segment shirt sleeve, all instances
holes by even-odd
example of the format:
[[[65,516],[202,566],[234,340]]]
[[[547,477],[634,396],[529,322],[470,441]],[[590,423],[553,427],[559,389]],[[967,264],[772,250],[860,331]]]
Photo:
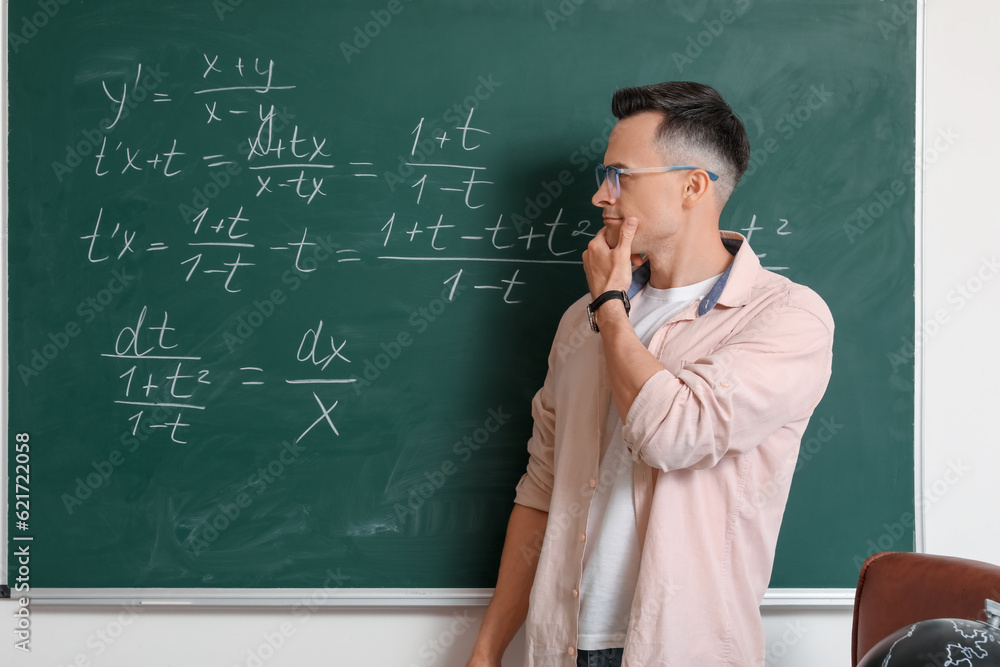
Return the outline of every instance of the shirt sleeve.
[[[529,459],[526,472],[522,477],[516,488],[515,503],[548,512],[554,483],[554,460],[555,412],[548,400],[548,389],[549,377],[532,400],[533,433],[528,442]]]
[[[563,355],[558,354],[558,350],[575,349],[574,336],[578,336],[580,304],[585,300],[581,299],[564,313],[551,346],[548,358],[548,370],[542,387],[535,395],[532,401],[533,433],[528,442],[529,459],[526,472],[516,487],[515,503],[548,512],[554,485],[556,422],[557,409],[555,395],[556,378]]]
[[[831,372],[833,323],[825,304],[812,292],[805,307],[780,303],[765,308],[712,353],[685,365],[676,376],[665,369],[655,374],[645,383],[632,405],[623,426],[623,436],[634,457],[660,470],[713,467],[723,456],[745,453],[785,426],[809,417],[825,391]]]

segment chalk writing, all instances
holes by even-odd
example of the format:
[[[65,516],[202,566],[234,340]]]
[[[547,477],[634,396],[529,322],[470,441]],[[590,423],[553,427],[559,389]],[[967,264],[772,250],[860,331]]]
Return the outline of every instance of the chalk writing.
[[[516,223],[499,211],[507,204],[497,200],[501,174],[490,155],[503,139],[473,104],[435,120],[433,108],[416,113],[398,132],[398,169],[393,173],[385,167],[395,158],[345,147],[337,117],[325,118],[326,127],[310,128],[292,112],[305,85],[291,70],[270,58],[204,52],[194,68],[174,78],[171,90],[147,94],[152,68],[139,63],[119,77],[108,76],[96,84],[112,109],[108,130],[91,156],[92,178],[130,188],[191,178],[204,185],[190,205],[178,200],[181,213],[169,226],[154,226],[125,208],[97,200],[83,217],[79,251],[86,266],[108,266],[148,257],[142,264],[156,279],[172,279],[188,300],[210,295],[227,301],[260,295],[259,286],[281,282],[295,289],[311,276],[334,288],[353,267],[393,267],[415,277],[431,274],[430,286],[449,302],[465,289],[504,308],[516,308],[532,299],[532,272],[546,265],[581,265],[580,254],[599,228],[588,219],[573,219],[553,200],[529,220]],[[121,388],[114,403],[139,410],[127,416],[133,435],[156,407],[172,409],[152,424],[173,444],[187,444],[198,435],[199,414],[210,412],[213,400],[234,391],[288,391],[303,412],[288,420],[297,440],[341,435],[333,415],[349,413],[349,399],[339,392],[358,381],[350,369],[353,345],[341,331],[353,325],[341,312],[318,306],[314,317],[299,330],[296,339],[277,341],[287,365],[276,371],[250,346],[229,364],[179,352],[197,349],[199,322],[190,321],[178,332],[166,307],[149,303],[119,312],[113,351],[102,355],[111,359]],[[140,131],[144,117],[163,113],[188,115],[206,133],[197,139],[167,133],[152,138]],[[754,215],[743,233],[789,235],[794,227],[786,218],[764,223]],[[346,196],[367,201],[367,218],[343,223],[337,201]],[[256,324],[226,342],[230,354],[266,322],[255,310]],[[265,301],[271,314],[287,297],[269,286]],[[317,262],[320,253],[334,261]],[[295,211],[311,212],[300,220]]]

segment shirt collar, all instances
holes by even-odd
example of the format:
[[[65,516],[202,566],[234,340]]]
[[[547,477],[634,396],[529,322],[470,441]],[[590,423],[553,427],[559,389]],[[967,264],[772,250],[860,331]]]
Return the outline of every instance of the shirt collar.
[[[752,283],[752,275],[759,266],[759,261],[744,237],[739,233],[727,231],[720,231],[722,243],[730,254],[734,255],[734,259],[716,281],[706,296],[700,301],[697,312],[698,317],[703,315],[719,304],[734,306],[745,303],[749,295],[745,288]],[[634,270],[632,276],[632,283],[628,291],[629,299],[633,298],[649,281],[651,274],[651,264],[647,261],[641,266]],[[726,287],[732,282],[731,289],[725,293]]]

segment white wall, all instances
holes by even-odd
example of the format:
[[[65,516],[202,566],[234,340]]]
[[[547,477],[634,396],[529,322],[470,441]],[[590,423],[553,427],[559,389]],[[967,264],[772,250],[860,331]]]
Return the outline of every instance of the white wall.
[[[924,419],[925,429],[926,551],[1000,563],[1000,521],[997,514],[997,481],[1000,470],[1000,439],[996,426],[1000,358],[996,344],[1000,313],[1000,232],[996,204],[997,153],[1000,148],[1000,126],[995,122],[1000,96],[996,81],[1000,60],[996,37],[1000,22],[1000,6],[988,0],[952,4],[934,0],[927,10],[926,108],[925,135],[929,140],[938,128],[950,128],[960,138],[926,170],[924,298],[925,317],[943,308],[950,320],[927,340],[925,350]],[[957,483],[948,484],[962,471]]]
[[[1000,522],[996,511],[995,480],[1000,469],[1000,440],[993,422],[997,409],[1000,358],[995,349],[1000,313],[1000,279],[995,280],[991,263],[1000,249],[1000,228],[993,204],[1000,130],[994,120],[1000,101],[996,77],[1000,70],[1000,51],[991,47],[1000,31],[1000,5],[990,0],[970,0],[960,3],[931,0],[926,5],[925,142],[930,149],[939,130],[950,130],[959,136],[952,146],[928,162],[925,172],[923,302],[925,320],[943,308],[947,321],[924,342],[923,365],[924,490],[926,499],[925,550],[1000,563]],[[0,663],[46,666],[77,664],[209,667],[252,664],[250,652],[269,656],[268,637],[283,647],[262,664],[271,667],[314,664],[384,666],[464,665],[477,628],[482,608],[361,611],[325,609],[302,621],[278,610],[132,611],[119,608],[32,610],[33,651],[28,657],[12,649],[12,620],[3,604],[0,619]],[[771,665],[829,667],[850,664],[851,609],[843,607],[823,610],[764,609]],[[518,665],[524,641],[520,634],[509,651],[504,665]],[[971,298],[962,297],[957,287],[964,286]]]

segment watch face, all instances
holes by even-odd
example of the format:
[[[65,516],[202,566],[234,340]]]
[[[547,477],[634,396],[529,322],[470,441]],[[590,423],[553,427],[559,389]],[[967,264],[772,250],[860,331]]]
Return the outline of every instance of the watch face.
[[[588,320],[593,331],[599,332],[595,317],[595,313],[589,305],[587,309]]]

